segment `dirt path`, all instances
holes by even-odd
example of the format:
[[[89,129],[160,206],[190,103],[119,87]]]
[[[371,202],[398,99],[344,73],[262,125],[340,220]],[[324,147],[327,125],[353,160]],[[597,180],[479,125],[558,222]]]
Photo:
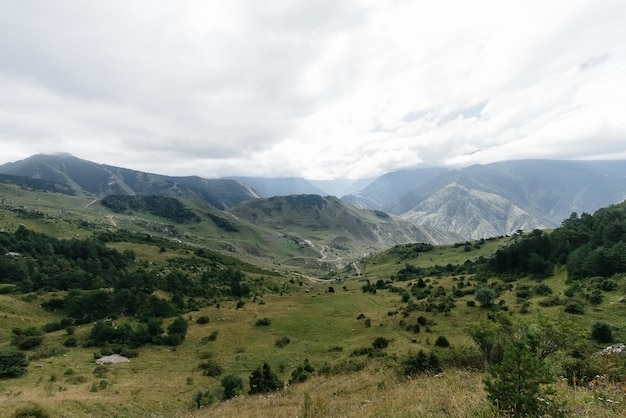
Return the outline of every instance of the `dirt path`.
[[[95,203],[96,203],[97,199],[94,199],[94,200],[87,204],[84,208],[84,209],[88,209],[89,207]]]
[[[110,221],[113,226],[117,228],[118,226],[115,220],[114,216],[110,215],[107,215],[106,218]]]

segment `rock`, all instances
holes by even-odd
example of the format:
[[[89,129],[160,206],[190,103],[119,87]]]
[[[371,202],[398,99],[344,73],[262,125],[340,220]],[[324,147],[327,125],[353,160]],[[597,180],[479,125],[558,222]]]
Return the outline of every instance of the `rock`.
[[[130,362],[130,359],[124,356],[117,354],[112,354],[114,355],[106,356],[102,357],[96,360],[97,365],[98,364],[106,364],[121,363]]]

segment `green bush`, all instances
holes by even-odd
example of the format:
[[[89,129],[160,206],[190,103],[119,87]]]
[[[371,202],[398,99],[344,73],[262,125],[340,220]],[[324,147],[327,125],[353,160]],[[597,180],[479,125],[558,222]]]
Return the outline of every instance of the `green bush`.
[[[0,378],[9,377],[18,377],[25,374],[28,363],[26,356],[22,353],[10,348],[3,349],[0,349]]]
[[[282,381],[280,379],[271,369],[268,363],[264,363],[263,366],[258,368],[253,371],[249,379],[250,389],[250,394],[266,393],[278,390],[284,386]]]
[[[278,348],[281,348],[286,346],[286,345],[290,344],[291,340],[287,337],[283,336],[285,337],[278,338],[275,342],[275,346]]]
[[[382,349],[386,348],[389,344],[389,340],[383,337],[377,337],[372,344],[372,347],[375,349]]]
[[[442,347],[448,347],[451,345],[445,336],[439,336],[435,342],[435,346]]]
[[[223,373],[223,369],[214,359],[209,359],[199,364],[199,368],[204,376],[215,377],[219,376]]]
[[[613,337],[612,330],[610,325],[604,322],[595,322],[591,328],[591,338],[599,343],[610,343],[613,341]]]
[[[206,324],[210,322],[210,320],[208,316],[201,316],[195,321],[199,324]]]
[[[192,398],[195,405],[197,409],[199,409],[205,406],[207,406],[213,403],[215,399],[213,395],[209,390],[202,392],[203,391],[198,391],[194,394]]]
[[[308,359],[305,359],[304,364],[297,367],[292,373],[292,377],[289,382],[289,384],[298,383],[304,382],[306,380],[313,374],[314,370],[313,366],[311,366]]]
[[[267,326],[271,325],[271,321],[269,318],[265,317],[263,318],[257,319],[256,323],[254,324],[257,326]]]
[[[410,357],[403,361],[402,366],[402,374],[406,377],[414,377],[423,374],[432,374],[439,373],[442,371],[439,359],[433,352],[428,355],[422,349],[415,355]]]
[[[229,399],[234,397],[242,393],[243,389],[243,383],[242,379],[238,376],[230,374],[222,378],[221,383],[224,390],[223,397],[225,399]]]

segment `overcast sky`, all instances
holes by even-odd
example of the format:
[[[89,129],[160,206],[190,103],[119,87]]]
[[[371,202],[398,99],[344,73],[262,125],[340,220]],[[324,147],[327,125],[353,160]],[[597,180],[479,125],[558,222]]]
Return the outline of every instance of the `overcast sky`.
[[[301,176],[314,179],[371,177],[406,167],[442,165],[459,166],[519,158],[626,159],[626,2],[619,0],[482,1],[340,0],[178,0],[0,0],[0,163],[22,159],[37,153],[67,152],[92,161],[163,174],[217,177],[232,175]]]

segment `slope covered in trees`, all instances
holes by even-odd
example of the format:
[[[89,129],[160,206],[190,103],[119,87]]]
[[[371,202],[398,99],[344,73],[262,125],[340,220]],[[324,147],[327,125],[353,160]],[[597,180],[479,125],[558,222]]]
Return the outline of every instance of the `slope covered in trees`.
[[[626,272],[626,202],[600,209],[592,215],[584,213],[578,216],[575,212],[551,233],[535,230],[521,237],[512,245],[497,251],[490,264],[497,273],[530,274],[540,278],[550,274],[555,265],[566,265],[569,281],[599,276],[607,278],[615,274]]]

